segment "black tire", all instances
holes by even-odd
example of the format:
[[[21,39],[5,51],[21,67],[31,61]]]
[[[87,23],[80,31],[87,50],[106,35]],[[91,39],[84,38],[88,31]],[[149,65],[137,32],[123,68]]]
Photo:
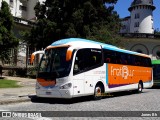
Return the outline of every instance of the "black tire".
[[[102,86],[98,84],[98,86],[97,84],[94,90],[94,97],[93,95],[94,99],[94,100],[98,100],[102,99],[103,95],[104,92],[102,91],[104,91]]]
[[[138,87],[137,93],[138,91],[138,93],[142,93],[143,89],[143,83],[141,82],[139,82]]]

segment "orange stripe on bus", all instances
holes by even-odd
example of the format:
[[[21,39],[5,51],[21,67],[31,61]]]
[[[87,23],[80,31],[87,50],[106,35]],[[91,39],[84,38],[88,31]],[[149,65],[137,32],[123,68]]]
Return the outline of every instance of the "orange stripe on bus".
[[[60,45],[58,46],[48,46],[46,49],[46,50],[49,49],[57,48],[62,47],[70,47],[70,45]]]
[[[141,79],[143,82],[147,82],[152,80],[152,68],[146,67],[129,66],[125,65],[121,65],[109,64],[108,67],[108,84],[112,85],[112,84],[116,85],[114,84],[131,84],[138,83]]]
[[[56,84],[56,80],[47,80],[39,78],[37,78],[37,82],[42,86],[44,87],[49,86],[54,86]]]

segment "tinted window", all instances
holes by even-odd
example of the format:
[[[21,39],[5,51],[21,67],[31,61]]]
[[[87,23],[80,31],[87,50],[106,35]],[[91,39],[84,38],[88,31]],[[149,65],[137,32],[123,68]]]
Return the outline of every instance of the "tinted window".
[[[117,58],[116,52],[114,51],[108,50],[104,50],[104,62],[107,63],[116,63],[117,62],[116,58]]]
[[[160,65],[159,64],[155,64],[154,66],[153,64],[153,74],[154,80],[156,80],[160,79]]]
[[[147,67],[151,67],[151,59],[149,58],[135,55],[124,53],[116,51],[114,51],[105,49],[103,50],[104,52],[104,62],[107,63],[120,64],[127,65],[142,66]]]
[[[124,64],[128,64],[128,54],[123,53],[119,53],[122,55],[120,55],[121,63]]]
[[[75,59],[74,68],[73,73],[74,71],[74,74],[85,71],[90,70],[94,68],[99,67],[102,63],[102,51],[98,49],[80,49],[79,51],[78,49]]]
[[[70,71],[72,60],[68,61],[66,61],[66,54],[68,47],[62,47],[51,49],[46,50],[43,56],[42,56],[38,72],[38,77],[43,78],[50,78],[55,77],[53,78],[57,77],[56,78],[68,76]]]

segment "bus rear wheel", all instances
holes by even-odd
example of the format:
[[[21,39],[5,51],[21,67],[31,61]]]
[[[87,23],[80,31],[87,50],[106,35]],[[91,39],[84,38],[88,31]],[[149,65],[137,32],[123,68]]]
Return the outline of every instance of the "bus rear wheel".
[[[102,86],[98,84],[99,85],[96,85],[94,92],[94,100],[98,100],[102,99],[103,94],[103,90],[104,91]]]

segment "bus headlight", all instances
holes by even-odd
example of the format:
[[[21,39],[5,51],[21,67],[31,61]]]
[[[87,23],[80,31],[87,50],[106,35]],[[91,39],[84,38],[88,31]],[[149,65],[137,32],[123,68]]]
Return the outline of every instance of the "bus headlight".
[[[59,88],[62,89],[68,89],[72,87],[72,83],[68,83],[63,85]]]

